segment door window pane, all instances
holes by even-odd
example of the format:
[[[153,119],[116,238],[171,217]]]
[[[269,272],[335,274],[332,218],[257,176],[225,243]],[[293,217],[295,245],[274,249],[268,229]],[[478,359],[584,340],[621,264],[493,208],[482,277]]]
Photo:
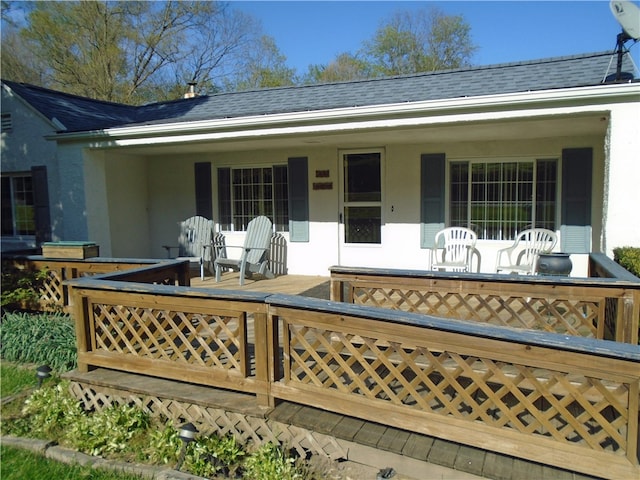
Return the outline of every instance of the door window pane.
[[[363,154],[348,154],[344,156],[344,176],[345,186],[344,190],[345,196],[344,202],[377,202],[381,201],[381,178],[380,173],[381,159],[379,153],[367,153]]]
[[[345,207],[345,243],[372,243],[377,244],[381,243],[381,211],[380,207],[358,207],[353,206],[349,207]]]

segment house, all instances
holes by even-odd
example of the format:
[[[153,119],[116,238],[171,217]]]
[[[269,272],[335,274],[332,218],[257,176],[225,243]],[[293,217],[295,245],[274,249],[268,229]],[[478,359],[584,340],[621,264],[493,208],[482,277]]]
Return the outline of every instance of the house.
[[[640,164],[640,83],[628,74],[623,81],[611,81],[613,53],[606,52],[350,82],[266,89],[197,97],[136,107],[101,102],[22,84],[3,82],[2,174],[4,187],[6,146],[17,141],[22,147],[8,150],[31,153],[29,145],[43,142],[56,148],[37,164],[51,163],[48,171],[52,240],[94,240],[106,256],[163,258],[163,244],[175,242],[177,222],[196,213],[211,218],[230,244],[240,244],[249,219],[266,213],[287,240],[289,274],[326,275],[330,265],[426,269],[435,232],[446,225],[469,225],[477,231],[480,272],[494,272],[496,250],[510,245],[515,233],[533,224],[557,231],[560,239],[557,250],[573,254],[573,275],[586,275],[588,251],[611,253],[615,247],[640,244]],[[19,132],[22,117],[15,110],[11,132],[4,133],[5,106],[30,111],[29,120],[42,122],[42,132],[25,123],[26,133]],[[6,160],[11,169],[28,172],[27,154]],[[625,58],[624,71],[632,71],[631,62]]]

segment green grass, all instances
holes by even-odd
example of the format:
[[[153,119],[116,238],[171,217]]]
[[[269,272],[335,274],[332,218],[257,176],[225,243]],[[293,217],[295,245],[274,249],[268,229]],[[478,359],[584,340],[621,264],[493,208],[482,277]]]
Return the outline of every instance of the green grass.
[[[48,459],[39,454],[22,449],[9,447],[2,445],[0,449],[1,472],[2,480],[49,480],[53,479],[61,480],[140,480],[146,477],[118,472],[96,469],[87,466],[69,465]]]
[[[25,389],[35,387],[37,384],[35,369],[25,368],[9,362],[3,361],[0,365],[0,382],[1,396],[4,397],[13,395]]]

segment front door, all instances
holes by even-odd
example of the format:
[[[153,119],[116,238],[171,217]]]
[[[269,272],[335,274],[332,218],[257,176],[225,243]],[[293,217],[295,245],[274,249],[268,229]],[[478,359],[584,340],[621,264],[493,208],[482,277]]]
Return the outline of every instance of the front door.
[[[341,151],[340,156],[341,171],[340,212],[339,234],[340,238],[340,265],[351,266],[375,266],[374,257],[382,242],[382,184],[383,152],[379,150],[364,150],[362,151]]]

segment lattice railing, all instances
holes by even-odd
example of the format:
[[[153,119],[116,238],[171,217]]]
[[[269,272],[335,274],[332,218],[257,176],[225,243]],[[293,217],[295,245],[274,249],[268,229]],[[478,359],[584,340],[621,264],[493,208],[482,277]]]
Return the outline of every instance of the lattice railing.
[[[173,365],[193,365],[237,371],[241,375],[246,377],[249,373],[246,348],[246,319],[244,311],[226,315],[219,315],[200,312],[187,312],[168,309],[92,303],[94,323],[94,343],[91,351],[98,352],[102,351],[158,361],[169,362]]]
[[[457,274],[395,270],[376,271],[372,269],[341,267],[333,267],[331,271],[332,300],[437,316],[554,333],[613,340],[637,344],[640,325],[640,282],[616,281],[609,279],[579,279],[520,276]]]
[[[549,298],[545,296],[537,297],[525,297],[482,293],[429,291],[425,292],[409,288],[403,289],[378,286],[366,286],[355,283],[352,287],[354,303],[361,305],[369,305],[444,317],[478,321],[499,325],[590,337],[597,337],[597,325],[605,320],[605,298],[595,299]]]
[[[502,342],[487,341],[479,337],[413,329],[405,325],[368,325],[344,315],[318,314],[315,318],[281,307],[276,311],[285,332],[285,370],[282,393],[287,398],[318,399],[347,415],[366,408],[372,413],[371,420],[418,429],[430,435],[448,428],[450,439],[464,443],[483,443],[477,432],[508,442],[540,446],[561,451],[569,458],[593,457],[611,467],[613,455],[624,464],[629,455],[635,456],[638,415],[638,362],[614,362],[604,359],[595,362],[587,355],[528,346],[515,339]],[[453,433],[455,423],[461,427],[461,432]]]
[[[71,307],[68,292],[64,282],[75,278],[86,277],[114,272],[114,276],[122,281],[132,281],[167,285],[188,284],[187,275],[189,265],[183,265],[184,261],[166,261],[160,262],[117,259],[101,259],[91,258],[82,260],[68,259],[50,259],[39,256],[30,256],[26,257],[19,257],[13,260],[14,264],[31,271],[46,271],[46,277],[40,286],[40,310],[45,311],[69,311]]]
[[[625,478],[639,474],[637,441],[640,391],[640,352],[636,345],[460,320],[453,321],[421,314],[286,295],[232,291],[228,292],[85,278],[70,281],[78,339],[78,363],[80,373],[98,367],[254,394],[258,405],[271,408],[278,398],[449,440],[607,478]],[[467,297],[474,294],[472,282],[468,292],[457,291],[428,301],[444,311],[463,304],[469,313],[488,311],[498,316],[510,311],[549,316],[549,322],[559,322],[556,313],[562,311],[590,318],[600,314],[601,304],[576,291],[569,302],[557,301],[563,296],[542,294],[529,286],[516,301],[504,302],[510,296],[476,285],[475,289],[489,291],[497,300]]]

